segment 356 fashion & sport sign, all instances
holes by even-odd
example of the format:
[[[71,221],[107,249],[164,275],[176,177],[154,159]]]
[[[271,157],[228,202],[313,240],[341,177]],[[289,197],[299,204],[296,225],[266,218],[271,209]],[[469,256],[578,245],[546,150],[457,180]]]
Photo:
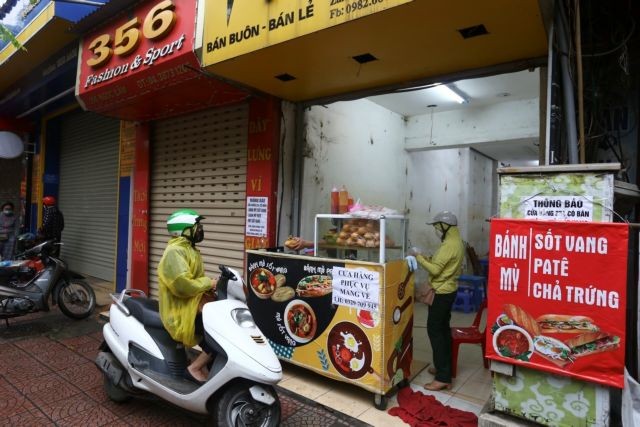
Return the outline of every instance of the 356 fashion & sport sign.
[[[490,240],[490,263],[486,347],[487,357],[494,360],[515,364],[621,388],[624,383],[624,370],[628,226],[624,224],[493,219],[491,223]]]
[[[88,34],[81,41],[78,65],[79,69],[76,87],[76,94],[87,110],[101,111],[101,107],[124,101],[150,91],[154,91],[194,77],[194,72],[187,69],[188,65],[198,70],[199,64],[193,50],[194,27],[196,8],[196,0],[155,0],[140,3],[131,13],[123,14],[111,24]]]

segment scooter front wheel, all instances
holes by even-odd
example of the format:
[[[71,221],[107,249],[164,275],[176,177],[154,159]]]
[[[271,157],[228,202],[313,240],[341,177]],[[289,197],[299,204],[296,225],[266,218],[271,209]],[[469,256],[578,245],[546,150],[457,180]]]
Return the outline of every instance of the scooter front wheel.
[[[83,319],[89,316],[94,310],[96,303],[96,298],[95,293],[89,284],[83,280],[73,279],[64,283],[60,288],[58,296],[58,303],[62,312],[69,317],[76,319]]]
[[[254,399],[250,390],[251,386],[258,385],[247,382],[242,382],[235,384],[225,391],[221,398],[216,401],[212,409],[213,425],[236,427],[274,427],[280,424],[281,409],[278,397],[273,387],[260,384],[259,386],[269,392],[276,399],[270,406]]]
[[[127,401],[131,399],[131,396],[125,391],[113,383],[111,379],[106,375],[104,375],[103,383],[103,387],[105,392],[109,398],[111,400],[118,403],[122,403]]]

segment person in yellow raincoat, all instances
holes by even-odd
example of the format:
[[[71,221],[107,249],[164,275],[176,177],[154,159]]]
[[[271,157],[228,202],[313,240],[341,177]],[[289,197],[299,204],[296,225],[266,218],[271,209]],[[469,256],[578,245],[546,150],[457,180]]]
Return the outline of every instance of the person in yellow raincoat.
[[[195,245],[203,240],[204,236],[203,226],[199,223],[202,218],[195,210],[182,209],[172,213],[167,220],[167,228],[172,237],[169,241],[158,266],[159,288],[159,304],[160,316],[164,326],[174,340],[183,343],[186,347],[191,347],[198,343],[198,339],[202,339],[200,345],[203,351],[185,370],[185,377],[196,382],[205,382],[208,376],[207,364],[211,361],[212,350],[208,347],[203,339],[204,331],[202,316],[199,312],[199,304],[205,293],[213,291],[215,287],[214,281],[204,275],[204,267],[201,255]]]
[[[429,310],[427,324],[427,331],[433,351],[434,365],[427,370],[434,375],[434,380],[424,386],[427,390],[437,390],[450,389],[452,380],[452,341],[450,323],[452,306],[457,296],[457,281],[462,271],[462,265],[464,258],[464,246],[457,225],[457,217],[449,211],[442,211],[435,216],[432,221],[427,223],[433,226],[441,241],[441,245],[432,257],[427,257],[417,253],[411,253],[407,258],[409,267],[412,271],[416,269],[418,264],[429,273],[431,285],[435,291],[435,296]]]

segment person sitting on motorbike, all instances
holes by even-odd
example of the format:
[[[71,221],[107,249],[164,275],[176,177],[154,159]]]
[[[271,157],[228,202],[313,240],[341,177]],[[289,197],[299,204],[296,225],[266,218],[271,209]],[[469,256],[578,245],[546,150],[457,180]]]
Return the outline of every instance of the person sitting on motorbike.
[[[43,221],[42,225],[38,230],[38,237],[47,240],[53,240],[58,244],[61,240],[61,234],[64,228],[64,217],[62,213],[58,208],[56,198],[53,196],[47,196],[43,198]],[[51,255],[58,257],[60,250],[60,245],[55,245]]]
[[[184,377],[197,382],[205,382],[208,376],[207,364],[211,361],[213,351],[205,344],[202,315],[199,311],[199,305],[206,293],[215,290],[216,282],[204,274],[204,264],[200,253],[195,245],[204,239],[204,229],[200,222],[203,218],[195,210],[181,209],[171,214],[167,221],[167,230],[172,237],[169,241],[157,268],[159,280],[159,313],[164,326],[174,340],[180,342],[189,347],[195,346],[201,340],[199,344],[203,351],[186,369]]]

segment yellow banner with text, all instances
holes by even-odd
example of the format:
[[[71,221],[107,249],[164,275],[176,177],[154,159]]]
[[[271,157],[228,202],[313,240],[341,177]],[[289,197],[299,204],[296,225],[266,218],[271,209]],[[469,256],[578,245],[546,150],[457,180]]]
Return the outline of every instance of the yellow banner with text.
[[[202,62],[204,67],[289,40],[407,3],[414,0],[273,0],[269,1],[243,0],[228,1],[224,0],[205,0],[203,45],[202,52]]]

